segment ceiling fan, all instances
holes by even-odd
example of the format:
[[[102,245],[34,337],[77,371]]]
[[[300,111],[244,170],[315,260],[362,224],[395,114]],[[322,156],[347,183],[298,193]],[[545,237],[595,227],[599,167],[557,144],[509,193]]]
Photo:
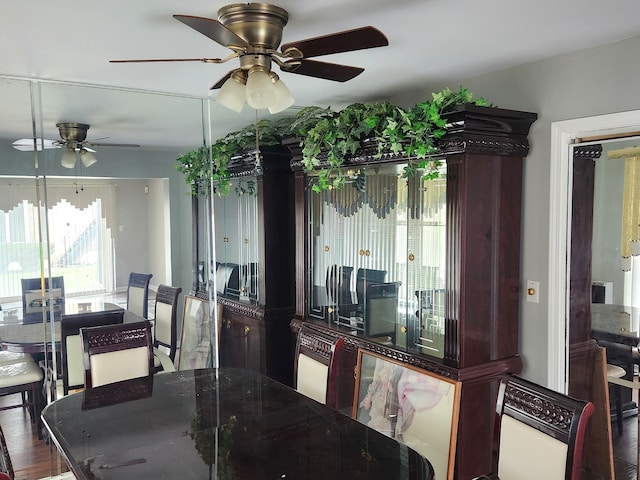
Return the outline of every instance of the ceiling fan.
[[[268,109],[272,113],[283,111],[295,102],[288,89],[272,69],[272,63],[277,64],[281,71],[341,82],[351,80],[364,71],[364,68],[318,61],[310,58],[389,45],[386,36],[376,28],[368,26],[288,43],[280,46],[283,29],[288,21],[288,12],[282,8],[264,3],[238,3],[225,6],[218,10],[218,19],[184,15],[172,15],[178,20],[232,51],[226,58],[151,59],[131,60],[111,60],[111,63],[198,61],[206,63],[224,63],[234,58],[239,58],[240,66],[226,73],[211,89],[221,89],[216,99],[228,108],[240,113],[245,101],[254,109]]]
[[[58,128],[60,136],[60,140],[34,139],[28,138],[16,140],[13,144],[13,147],[22,151],[28,151],[67,147],[62,156],[61,163],[64,168],[75,168],[77,158],[79,157],[84,166],[89,167],[98,161],[95,155],[96,151],[89,147],[97,146],[138,147],[140,145],[132,144],[124,144],[102,143],[90,142],[86,140],[88,130],[90,125],[81,123],[71,122],[62,122],[55,124]]]

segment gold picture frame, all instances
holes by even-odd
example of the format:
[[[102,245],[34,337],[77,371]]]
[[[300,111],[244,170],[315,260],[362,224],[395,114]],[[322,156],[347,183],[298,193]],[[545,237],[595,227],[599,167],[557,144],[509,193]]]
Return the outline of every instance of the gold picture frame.
[[[407,445],[428,459],[434,469],[436,478],[453,480],[461,391],[462,383],[363,349],[358,349],[353,409],[353,418]]]

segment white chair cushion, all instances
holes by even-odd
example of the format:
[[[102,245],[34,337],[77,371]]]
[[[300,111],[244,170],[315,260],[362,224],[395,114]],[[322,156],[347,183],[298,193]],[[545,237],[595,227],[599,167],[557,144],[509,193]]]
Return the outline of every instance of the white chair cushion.
[[[155,325],[155,339],[166,344],[171,344],[171,327],[172,305],[166,304],[167,303],[156,302],[155,315],[154,319]]]
[[[22,362],[4,365],[0,365],[0,388],[12,387],[42,381],[44,377],[43,370],[33,361]]]
[[[5,364],[18,363],[26,361],[33,361],[33,357],[26,353],[21,353],[5,351],[0,351],[0,365]]]
[[[315,400],[322,404],[326,404],[327,386],[329,369],[327,365],[321,363],[303,354],[298,355],[297,378],[297,391],[302,394]]]
[[[143,316],[144,308],[144,297],[145,289],[138,287],[129,287],[127,309],[140,316]]]
[[[568,451],[568,446],[562,442],[504,414],[501,419],[500,450],[498,460],[498,475],[501,480],[524,480],[561,479],[565,478],[566,462]]]
[[[138,347],[123,350],[92,355],[90,358],[92,386],[95,387],[134,378],[149,376],[148,347]]]
[[[84,375],[85,375],[83,359],[83,347],[81,335],[70,335],[66,337],[67,364],[62,366],[67,369],[68,384],[73,386],[80,385],[84,385]]]

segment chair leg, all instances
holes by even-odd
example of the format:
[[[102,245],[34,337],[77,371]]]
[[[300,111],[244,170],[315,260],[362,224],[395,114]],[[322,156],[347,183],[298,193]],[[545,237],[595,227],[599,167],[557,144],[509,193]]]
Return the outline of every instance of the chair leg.
[[[616,384],[612,384],[615,397],[615,409],[618,435],[622,436],[623,432],[623,410],[622,403],[621,386]]]

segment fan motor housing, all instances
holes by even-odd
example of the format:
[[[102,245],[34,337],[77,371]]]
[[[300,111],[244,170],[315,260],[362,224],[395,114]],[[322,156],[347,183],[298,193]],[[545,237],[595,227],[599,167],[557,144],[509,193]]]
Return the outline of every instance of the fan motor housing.
[[[218,10],[218,20],[226,27],[255,47],[276,50],[281,42],[283,29],[288,21],[288,12],[279,7],[263,3],[242,3],[226,5]]]
[[[85,124],[72,122],[63,122],[55,124],[59,130],[60,135],[63,140],[69,142],[73,142],[80,143],[86,141],[87,132],[91,125]]]

